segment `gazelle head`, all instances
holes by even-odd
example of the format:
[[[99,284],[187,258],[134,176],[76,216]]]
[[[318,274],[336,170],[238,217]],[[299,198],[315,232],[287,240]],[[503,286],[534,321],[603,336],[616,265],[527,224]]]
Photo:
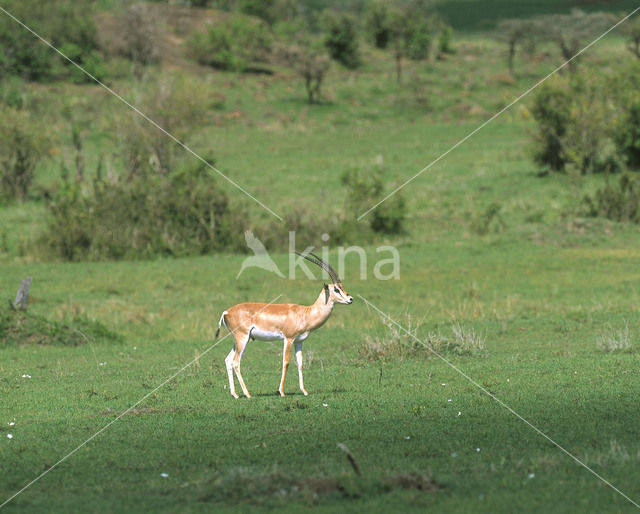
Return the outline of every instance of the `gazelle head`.
[[[303,254],[296,251],[295,253],[320,267],[329,274],[332,280],[332,284],[324,284],[325,298],[325,303],[328,303],[330,299],[335,303],[345,304],[347,305],[353,303],[353,297],[346,292],[336,272],[330,265],[314,254],[310,252],[306,254]]]

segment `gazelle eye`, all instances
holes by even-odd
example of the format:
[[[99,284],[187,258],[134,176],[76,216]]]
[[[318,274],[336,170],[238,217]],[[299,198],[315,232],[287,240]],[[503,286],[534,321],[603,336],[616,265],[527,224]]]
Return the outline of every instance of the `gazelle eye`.
[[[334,287],[334,291],[339,294],[340,294],[340,290],[336,287],[335,289]]]

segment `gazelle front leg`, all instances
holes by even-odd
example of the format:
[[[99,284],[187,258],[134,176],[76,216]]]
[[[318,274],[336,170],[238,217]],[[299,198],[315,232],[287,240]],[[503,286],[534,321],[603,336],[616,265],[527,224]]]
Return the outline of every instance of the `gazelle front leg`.
[[[292,339],[284,338],[283,357],[283,362],[282,375],[279,390],[278,390],[281,397],[285,397],[284,388],[284,384],[287,371],[289,364],[291,347],[292,343]]]
[[[309,395],[304,386],[303,377],[303,363],[302,346],[302,342],[300,342],[295,344],[295,354],[297,363],[299,382],[300,389],[305,396]]]

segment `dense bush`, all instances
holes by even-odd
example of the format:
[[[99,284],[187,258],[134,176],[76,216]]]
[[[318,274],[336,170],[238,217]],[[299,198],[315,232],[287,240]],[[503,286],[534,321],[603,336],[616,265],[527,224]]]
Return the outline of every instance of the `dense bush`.
[[[347,200],[346,210],[348,218],[356,219],[366,211],[386,197],[380,170],[373,172],[369,171],[351,170],[343,175],[342,181],[346,188]],[[404,232],[404,226],[406,218],[406,203],[401,193],[396,193],[380,204],[363,219],[374,232],[386,234],[399,234]]]
[[[550,171],[563,171],[567,160],[564,150],[563,139],[566,134],[570,120],[570,112],[572,96],[567,84],[551,84],[547,83],[542,85],[535,96],[532,111],[533,116],[538,124],[534,140],[534,152],[533,157],[535,162]]]
[[[97,46],[95,25],[93,19],[94,2],[87,0],[54,0],[46,3],[35,0],[13,0],[5,3],[4,8],[56,47],[74,53],[74,60],[94,74],[104,76],[104,68],[96,51]],[[78,75],[79,71],[57,55],[48,47],[8,16],[2,15],[0,19],[0,75],[16,75],[31,80],[47,80],[55,74],[72,75],[75,80],[86,80]]]
[[[326,30],[325,45],[331,57],[345,66],[350,69],[355,69],[360,65],[360,61],[357,20],[352,14],[345,12],[326,11],[324,14],[324,25]]]
[[[640,170],[640,97],[633,103],[629,104],[626,111],[621,120],[619,129],[616,136],[616,142],[627,165],[631,168]]]
[[[586,196],[584,200],[587,215],[603,217],[616,221],[640,223],[640,178],[627,173],[623,173],[620,177],[617,183],[609,183],[599,190],[593,195]]]
[[[165,176],[159,175],[137,176],[132,179],[113,178],[108,181],[98,177],[89,192],[83,192],[77,183],[68,182],[50,204],[46,231],[41,240],[42,247],[56,257],[69,261],[88,260],[151,258],[158,256],[176,256],[197,255],[226,250],[241,250],[244,246],[242,238],[244,217],[240,211],[232,207],[226,194],[221,192],[203,164],[199,166]]]
[[[253,62],[265,60],[272,43],[272,37],[267,27],[261,22],[252,20],[242,16],[233,16],[225,23],[220,23],[204,32],[195,32],[187,41],[187,50],[190,56],[200,64],[224,70],[235,71],[243,71]]]
[[[556,78],[555,82],[544,84],[538,91],[531,111],[538,124],[534,138],[534,160],[546,171],[565,171],[569,166],[580,173],[618,172],[621,168],[620,152],[616,151],[617,132],[621,129],[619,120],[627,108],[626,101],[620,90],[615,85],[626,80],[624,74],[609,76],[600,73],[596,74],[586,73],[574,73],[569,79]]]
[[[34,177],[34,168],[43,155],[45,147],[45,140],[38,124],[34,122],[26,111],[14,109],[10,107],[0,106],[0,175],[0,196],[9,201],[22,201],[26,199]]]

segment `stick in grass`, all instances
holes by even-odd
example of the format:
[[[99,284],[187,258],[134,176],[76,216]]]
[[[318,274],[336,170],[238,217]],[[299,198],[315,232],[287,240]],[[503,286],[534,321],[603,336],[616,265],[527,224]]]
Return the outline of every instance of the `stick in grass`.
[[[337,443],[337,445],[346,455],[349,461],[355,472],[358,476],[361,476],[361,472],[356,460],[354,456],[350,450],[345,444],[341,443]]]

